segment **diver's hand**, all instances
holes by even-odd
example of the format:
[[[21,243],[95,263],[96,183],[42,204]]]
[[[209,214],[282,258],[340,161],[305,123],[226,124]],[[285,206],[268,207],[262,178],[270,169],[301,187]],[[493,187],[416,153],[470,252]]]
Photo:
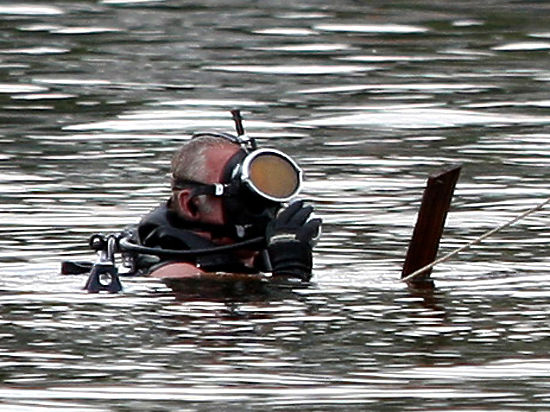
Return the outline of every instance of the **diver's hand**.
[[[310,219],[313,210],[313,206],[304,206],[304,201],[295,201],[286,208],[280,211],[276,217],[268,224],[266,231],[267,249],[274,275],[285,275],[307,280],[311,279],[312,261],[312,249],[320,234],[322,220],[318,218]]]

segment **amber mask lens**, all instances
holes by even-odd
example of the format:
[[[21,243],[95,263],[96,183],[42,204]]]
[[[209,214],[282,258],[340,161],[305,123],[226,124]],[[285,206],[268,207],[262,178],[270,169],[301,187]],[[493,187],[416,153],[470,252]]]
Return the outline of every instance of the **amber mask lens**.
[[[292,196],[298,191],[300,183],[299,173],[293,165],[285,159],[277,155],[265,153],[254,158],[249,167],[249,175],[250,181],[258,191],[273,198],[284,199]]]

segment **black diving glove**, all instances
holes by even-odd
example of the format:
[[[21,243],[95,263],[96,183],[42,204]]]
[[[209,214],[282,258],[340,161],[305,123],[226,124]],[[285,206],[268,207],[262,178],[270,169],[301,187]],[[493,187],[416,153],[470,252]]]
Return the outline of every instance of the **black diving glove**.
[[[282,275],[299,278],[306,281],[311,278],[312,264],[312,249],[320,233],[322,220],[318,218],[309,219],[313,210],[313,206],[304,206],[304,202],[300,200],[293,203],[281,210],[278,214],[267,226],[266,233],[267,249],[271,264],[273,275]]]

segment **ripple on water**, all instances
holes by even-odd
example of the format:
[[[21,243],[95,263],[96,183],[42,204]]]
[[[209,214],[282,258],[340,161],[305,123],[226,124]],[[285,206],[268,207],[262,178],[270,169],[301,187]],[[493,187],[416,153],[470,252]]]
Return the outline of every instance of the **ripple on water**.
[[[31,84],[25,84],[19,83],[13,84],[9,84],[3,83],[5,84],[0,84],[0,93],[10,94],[19,93],[43,92],[48,90],[48,88]]]
[[[156,4],[164,2],[166,0],[100,0],[100,4],[113,5],[123,5],[144,4],[148,4],[146,3]]]
[[[523,379],[539,379],[547,375],[550,365],[549,359],[533,359],[527,361],[516,359],[507,359],[487,363],[484,365],[457,365],[446,367],[432,367],[428,368],[416,367],[394,373],[390,372],[386,375],[389,378],[404,378],[412,380],[423,380],[427,379],[437,382],[450,382],[460,380],[483,381],[493,379],[498,379],[504,375],[511,379],[520,377]]]
[[[364,126],[405,129],[458,127],[464,125],[480,125],[486,127],[496,127],[505,125],[528,124],[550,124],[550,116],[539,116],[515,114],[501,114],[467,110],[437,108],[418,108],[386,110],[367,110],[357,113],[316,118],[298,123],[307,126],[337,126],[341,127]]]
[[[41,55],[58,54],[62,54],[66,53],[71,50],[66,48],[52,47],[29,47],[27,48],[1,49],[0,54],[14,54]]]
[[[299,90],[292,93],[305,94],[330,93],[340,93],[368,91],[390,93],[394,92],[417,91],[439,93],[450,93],[463,91],[467,92],[471,92],[487,90],[499,88],[496,84],[455,83],[422,82],[390,84],[383,83],[377,84],[362,84],[335,86],[333,85],[325,87]]]
[[[313,30],[302,28],[269,28],[265,29],[259,29],[253,30],[253,33],[265,35],[270,35],[291,36],[309,36],[317,34],[317,32]]]
[[[255,50],[274,51],[284,52],[299,53],[313,53],[330,52],[348,50],[352,48],[351,46],[346,44],[320,43],[305,43],[303,44],[281,45],[277,45],[266,47],[252,47],[251,49]],[[368,61],[367,59],[362,61]]]
[[[79,124],[66,126],[64,130],[73,131],[83,131],[96,130],[120,132],[126,132],[133,131],[138,132],[154,130],[158,131],[173,130],[187,130],[191,132],[195,132],[202,129],[227,129],[232,130],[234,127],[234,121],[228,117],[228,111],[215,110],[210,111],[190,110],[144,110],[120,115],[118,120],[111,120],[86,124]],[[290,125],[287,123],[281,123],[251,119],[246,121],[246,125],[247,129],[258,130],[267,130],[276,128],[283,129]]]
[[[268,101],[246,100],[224,99],[207,99],[195,98],[193,99],[163,100],[163,101],[154,103],[151,105],[158,106],[181,106],[183,107],[188,106],[221,107],[237,107],[241,108],[256,107],[264,107],[268,105]]]
[[[62,93],[58,93],[52,92],[50,93],[39,93],[27,94],[17,95],[11,96],[12,99],[17,100],[30,100],[28,101],[37,100],[55,100],[72,99],[78,96],[74,94]]]
[[[11,15],[34,16],[50,16],[61,15],[65,12],[60,8],[53,6],[46,6],[34,4],[20,4],[18,5],[0,5],[0,14]]]
[[[370,388],[359,385],[347,384],[343,385],[334,383],[329,386],[321,385],[303,388],[299,387],[286,389],[265,387],[249,388],[234,388],[227,386],[216,387],[214,391],[210,388],[205,388],[198,385],[189,387],[154,388],[147,386],[124,386],[120,385],[87,387],[82,385],[77,387],[50,388],[46,391],[41,390],[23,389],[0,390],[2,397],[10,400],[24,398],[31,399],[66,400],[97,400],[106,401],[110,400],[151,401],[170,401],[177,398],[179,402],[202,402],[207,401],[211,403],[225,402],[234,403],[247,401],[260,406],[330,405],[364,404],[379,403],[381,399],[386,401],[395,400],[414,399],[418,401],[425,400],[452,400],[469,399],[489,402],[515,396],[514,392],[502,392],[480,393],[473,390],[469,391],[443,388],[439,385],[424,389],[400,389],[397,394],[392,384],[385,388]]]
[[[49,31],[53,34],[72,35],[87,35],[94,34],[115,33],[123,31],[117,28],[109,27],[90,27],[58,27]]]
[[[303,65],[211,65],[202,67],[204,70],[221,71],[243,73],[270,74],[287,75],[291,74],[300,75],[317,75],[340,74],[350,74],[370,71],[379,69],[376,67],[370,67],[359,65],[309,65],[305,64]]]
[[[375,34],[412,34],[425,33],[430,30],[426,27],[422,26],[395,24],[344,24],[346,25],[338,24],[321,24],[313,26],[317,30],[324,31],[358,33]]]
[[[534,41],[530,42],[517,42],[504,44],[497,46],[493,47],[492,50],[499,51],[527,51],[546,50],[550,49],[550,42],[539,42]]]

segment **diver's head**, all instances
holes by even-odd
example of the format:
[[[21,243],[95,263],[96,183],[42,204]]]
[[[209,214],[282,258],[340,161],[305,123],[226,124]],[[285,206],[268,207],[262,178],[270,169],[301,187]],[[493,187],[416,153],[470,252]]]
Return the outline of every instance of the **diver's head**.
[[[225,219],[222,199],[208,194],[198,194],[196,188],[203,184],[213,184],[221,182],[224,170],[224,165],[240,150],[239,146],[219,138],[211,137],[206,137],[199,139],[192,139],[180,148],[175,154],[172,160],[172,204],[180,216],[186,220],[194,222],[225,226]]]
[[[295,196],[301,188],[301,170],[292,159],[283,153],[272,149],[257,149],[255,143],[244,137],[215,132],[205,132],[197,134],[177,151],[172,161],[172,202],[182,218],[195,222],[223,227],[232,238],[240,239],[263,235],[267,224],[275,215],[283,203]]]

